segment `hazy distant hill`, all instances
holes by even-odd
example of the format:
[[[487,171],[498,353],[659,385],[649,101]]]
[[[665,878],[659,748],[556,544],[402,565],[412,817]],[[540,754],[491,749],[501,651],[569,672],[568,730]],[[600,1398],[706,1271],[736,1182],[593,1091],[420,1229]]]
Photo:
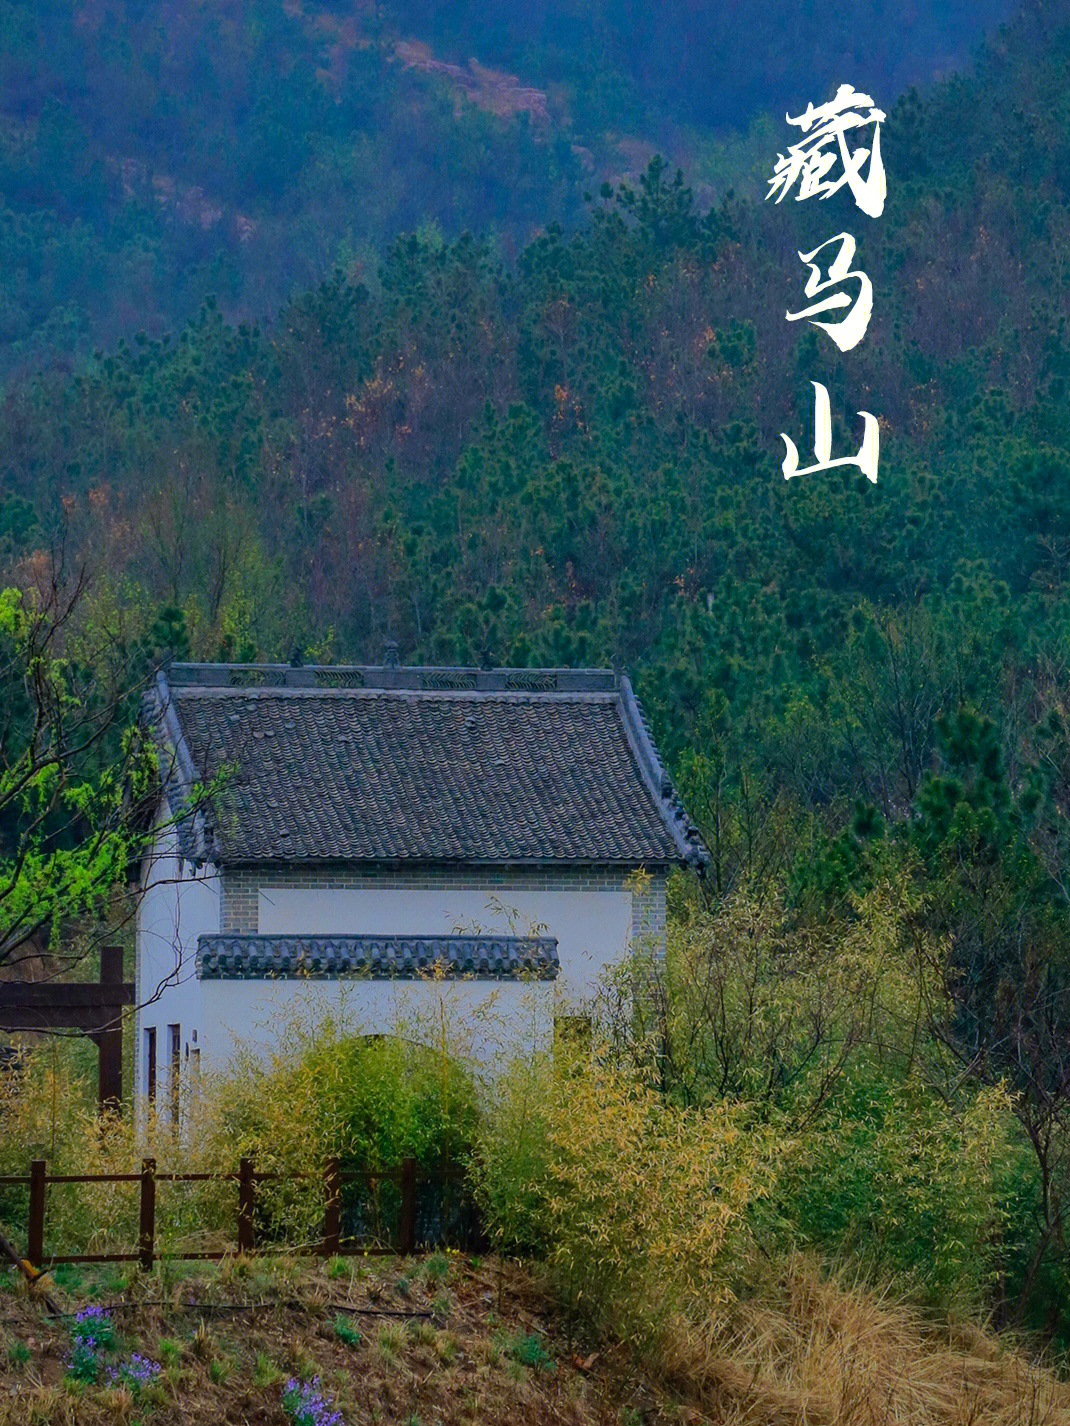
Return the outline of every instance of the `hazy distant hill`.
[[[492,232],[508,254],[554,221],[570,226],[582,213],[584,190],[642,168],[656,148],[683,162],[703,198],[736,176],[741,160],[724,161],[713,128],[742,129],[757,113],[823,92],[849,74],[889,102],[903,85],[959,62],[1008,0],[920,7],[910,27],[879,0],[827,10],[780,0],[763,7],[655,0],[515,5],[510,0],[325,4],[309,0],[0,0],[0,371],[30,368],[141,329],[155,334],[186,319],[209,291],[236,317],[262,316],[337,265],[367,275],[394,234],[432,224],[448,237],[468,228]]]
[[[982,32],[1005,18],[1014,6],[1006,0],[981,0],[966,6],[959,0],[910,1],[854,0],[847,5],[779,0],[758,4],[737,0],[524,0],[395,0],[389,8],[396,23],[431,42],[444,58],[487,56],[543,85],[563,84],[590,127],[632,125],[638,116],[700,126],[742,126],[754,113],[804,104],[816,93],[848,77],[859,87],[869,87],[889,101],[910,84],[924,83],[963,66]]]

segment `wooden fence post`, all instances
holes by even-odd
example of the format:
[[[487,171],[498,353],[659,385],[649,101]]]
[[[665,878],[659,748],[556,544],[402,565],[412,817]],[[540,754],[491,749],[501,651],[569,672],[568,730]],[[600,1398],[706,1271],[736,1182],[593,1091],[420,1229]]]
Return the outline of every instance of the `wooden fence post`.
[[[139,1246],[139,1265],[142,1270],[147,1272],[152,1270],[154,1263],[155,1210],[156,1200],[156,1158],[143,1158],[140,1182]]]
[[[255,1181],[253,1160],[243,1157],[239,1162],[238,1183],[238,1199],[237,1244],[239,1253],[251,1253],[254,1246],[254,1221]]]
[[[416,1228],[416,1164],[414,1158],[407,1158],[402,1161],[400,1175],[401,1194],[398,1251],[403,1255],[410,1255],[415,1251]]]
[[[37,1268],[43,1267],[44,1249],[44,1231],[46,1180],[46,1161],[42,1159],[33,1159],[30,1166],[29,1209],[27,1258]]]
[[[325,1211],[324,1218],[324,1234],[322,1252],[325,1257],[337,1255],[340,1249],[341,1224],[340,1219],[340,1172],[339,1159],[335,1156],[330,1156],[325,1160],[324,1177]]]

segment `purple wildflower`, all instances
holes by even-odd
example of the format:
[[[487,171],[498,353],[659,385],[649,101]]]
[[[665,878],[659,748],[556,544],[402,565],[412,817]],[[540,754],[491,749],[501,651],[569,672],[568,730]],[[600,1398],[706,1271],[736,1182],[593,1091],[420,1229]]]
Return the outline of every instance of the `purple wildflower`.
[[[154,1382],[161,1374],[162,1368],[160,1364],[138,1353],[133,1353],[130,1357],[116,1365],[108,1368],[106,1374],[106,1385],[113,1387],[127,1387],[134,1396],[138,1395],[142,1388]]]
[[[328,1394],[323,1391],[318,1376],[304,1383],[293,1377],[287,1381],[283,1395],[283,1406],[293,1426],[345,1426],[343,1417]]]
[[[66,1370],[73,1379],[94,1385],[100,1381],[104,1368],[101,1354],[115,1347],[114,1324],[106,1308],[98,1305],[90,1305],[76,1313],[70,1328],[72,1343],[72,1352],[66,1363]]]
[[[92,1305],[83,1309],[76,1314],[70,1330],[75,1343],[81,1343],[91,1350],[99,1348],[108,1349],[114,1345],[114,1325],[107,1309],[98,1305]]]

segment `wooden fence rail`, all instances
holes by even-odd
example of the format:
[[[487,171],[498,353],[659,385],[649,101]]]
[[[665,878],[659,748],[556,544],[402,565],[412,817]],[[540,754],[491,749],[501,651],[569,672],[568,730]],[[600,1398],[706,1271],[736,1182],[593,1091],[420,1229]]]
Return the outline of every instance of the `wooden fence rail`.
[[[66,1263],[102,1263],[137,1262],[143,1270],[151,1270],[157,1257],[156,1238],[157,1187],[162,1183],[237,1182],[236,1246],[218,1251],[169,1252],[166,1257],[182,1260],[218,1260],[235,1252],[246,1254],[281,1250],[256,1244],[255,1213],[259,1183],[305,1180],[322,1175],[324,1211],[321,1237],[317,1243],[285,1251],[325,1256],[376,1254],[412,1254],[417,1243],[417,1182],[457,1183],[463,1175],[456,1166],[420,1171],[412,1158],[406,1158],[397,1168],[386,1170],[342,1170],[337,1157],[329,1157],[320,1172],[258,1172],[251,1158],[241,1158],[236,1172],[206,1173],[158,1172],[155,1158],[144,1158],[140,1173],[86,1174],[48,1174],[45,1159],[32,1160],[29,1175],[0,1176],[0,1186],[28,1187],[27,1259],[38,1268]],[[134,1183],[139,1185],[138,1250],[124,1253],[70,1254],[45,1253],[46,1192],[51,1184]],[[342,1188],[348,1182],[362,1182],[371,1185],[384,1180],[398,1184],[400,1205],[397,1240],[389,1245],[357,1243],[342,1236]]]

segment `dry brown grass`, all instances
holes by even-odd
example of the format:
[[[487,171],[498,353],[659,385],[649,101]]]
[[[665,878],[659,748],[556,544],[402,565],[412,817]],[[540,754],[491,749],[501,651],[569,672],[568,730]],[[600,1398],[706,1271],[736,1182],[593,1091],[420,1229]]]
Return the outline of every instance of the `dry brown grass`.
[[[822,1274],[813,1262],[797,1257],[756,1295],[703,1335],[677,1329],[664,1349],[665,1379],[705,1403],[725,1426],[1059,1426],[1070,1421],[1070,1386],[1030,1358],[1023,1348],[969,1325],[935,1327],[907,1307],[861,1287],[846,1287]]]

